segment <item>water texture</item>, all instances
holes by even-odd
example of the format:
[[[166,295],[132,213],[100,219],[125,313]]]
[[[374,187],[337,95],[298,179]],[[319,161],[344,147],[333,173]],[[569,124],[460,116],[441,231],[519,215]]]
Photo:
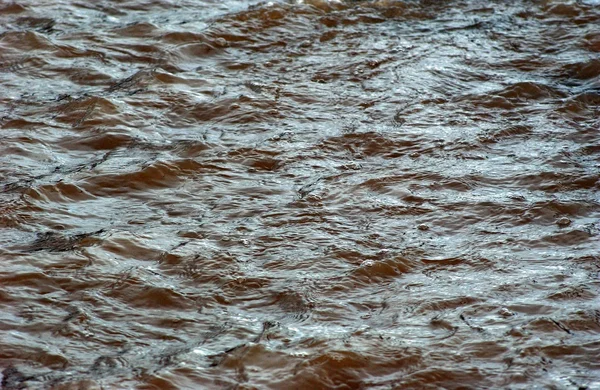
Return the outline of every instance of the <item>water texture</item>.
[[[196,388],[217,389],[511,389],[600,389],[600,28],[600,5],[593,1],[328,1],[322,0],[261,2],[200,0],[42,1],[0,2],[0,381],[4,389]]]

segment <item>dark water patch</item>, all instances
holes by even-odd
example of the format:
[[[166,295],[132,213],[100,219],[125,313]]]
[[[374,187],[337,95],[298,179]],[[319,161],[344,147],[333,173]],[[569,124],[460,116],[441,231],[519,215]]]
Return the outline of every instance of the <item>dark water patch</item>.
[[[66,236],[56,232],[47,232],[40,234],[37,239],[26,248],[27,251],[39,251],[46,250],[52,252],[70,251],[82,247],[95,244],[99,242],[98,237],[101,233],[105,233],[103,229],[102,229],[95,232],[78,234],[69,236]]]
[[[64,148],[76,150],[78,149],[83,150],[113,150],[129,146],[134,140],[130,135],[111,131],[105,128],[101,128],[94,131],[88,136],[72,136],[63,138],[61,143]]]

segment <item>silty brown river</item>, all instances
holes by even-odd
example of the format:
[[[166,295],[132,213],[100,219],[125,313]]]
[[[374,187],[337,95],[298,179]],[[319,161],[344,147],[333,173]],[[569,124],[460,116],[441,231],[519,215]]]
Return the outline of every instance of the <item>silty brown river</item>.
[[[4,389],[458,389],[588,389],[600,388],[600,3],[595,1],[398,1],[394,0],[350,1],[128,0],[116,1],[18,0],[0,2],[0,377]]]

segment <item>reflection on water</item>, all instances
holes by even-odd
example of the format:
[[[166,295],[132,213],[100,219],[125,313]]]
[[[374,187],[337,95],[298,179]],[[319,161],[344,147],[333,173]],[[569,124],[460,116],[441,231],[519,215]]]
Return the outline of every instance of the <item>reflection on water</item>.
[[[266,3],[156,0],[78,2],[26,0],[0,4],[0,259],[0,361],[3,388],[213,388],[260,389],[519,388],[594,388],[600,386],[599,234],[600,126],[600,8],[593,1],[446,1],[311,1]]]

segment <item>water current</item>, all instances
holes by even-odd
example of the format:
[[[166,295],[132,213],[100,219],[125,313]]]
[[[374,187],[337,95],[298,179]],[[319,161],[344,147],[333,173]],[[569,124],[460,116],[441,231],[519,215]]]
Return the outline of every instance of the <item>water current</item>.
[[[107,0],[0,1],[0,379],[4,389],[375,389],[600,388],[600,3],[592,1],[375,0],[371,1]]]

